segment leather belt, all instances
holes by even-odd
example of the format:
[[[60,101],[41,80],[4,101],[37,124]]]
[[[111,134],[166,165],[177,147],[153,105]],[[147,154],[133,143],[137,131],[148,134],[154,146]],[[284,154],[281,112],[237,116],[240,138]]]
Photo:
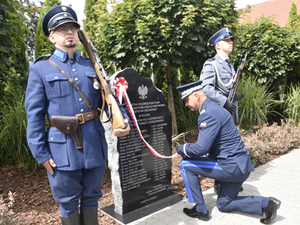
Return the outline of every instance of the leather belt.
[[[100,114],[100,111],[98,110],[94,110],[89,112],[84,113],[80,113],[75,115],[78,119],[78,123],[81,124],[83,124],[89,121],[90,120],[99,118]],[[55,127],[51,119],[50,121],[50,125],[51,127]]]

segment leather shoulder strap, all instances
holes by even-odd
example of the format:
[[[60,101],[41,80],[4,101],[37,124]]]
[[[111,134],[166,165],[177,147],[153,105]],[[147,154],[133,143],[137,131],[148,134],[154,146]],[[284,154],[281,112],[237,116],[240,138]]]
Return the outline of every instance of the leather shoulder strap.
[[[45,60],[50,63],[52,65],[64,75],[75,89],[80,95],[83,99],[87,105],[90,111],[94,111],[93,110],[92,106],[82,91],[73,79],[63,70],[54,62],[48,58],[48,59]]]

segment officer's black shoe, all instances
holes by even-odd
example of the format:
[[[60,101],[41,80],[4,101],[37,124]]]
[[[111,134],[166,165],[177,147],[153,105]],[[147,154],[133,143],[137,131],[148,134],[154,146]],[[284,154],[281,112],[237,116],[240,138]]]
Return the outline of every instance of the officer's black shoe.
[[[277,214],[277,210],[280,208],[281,202],[281,201],[275,198],[271,197],[270,198],[269,202],[266,208],[263,208],[263,213],[264,211],[265,215],[266,218],[261,219],[260,222],[264,224],[268,224],[275,218]]]
[[[220,187],[220,183],[219,182],[215,182],[214,187],[214,192],[218,195]],[[243,190],[243,186],[242,185],[239,191],[240,192],[244,191]]]
[[[239,192],[242,192],[243,190],[243,186],[241,186]]]
[[[186,208],[183,209],[183,211],[187,216],[200,219],[201,220],[207,221],[210,220],[209,211],[202,212],[198,212],[196,209],[196,204],[194,207],[190,209]]]
[[[220,187],[220,183],[216,183],[215,181],[214,188],[214,192],[218,195]]]

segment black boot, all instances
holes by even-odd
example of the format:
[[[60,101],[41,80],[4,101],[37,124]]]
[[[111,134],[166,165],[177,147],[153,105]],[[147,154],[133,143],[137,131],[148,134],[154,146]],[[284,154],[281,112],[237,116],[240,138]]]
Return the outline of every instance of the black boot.
[[[81,209],[80,211],[81,221],[81,225],[99,225],[98,222],[98,208],[95,208],[91,209]]]
[[[276,214],[277,216],[277,211],[280,207],[281,203],[281,201],[275,198],[272,197],[271,196],[268,204],[267,207],[262,209],[265,214],[265,216],[266,218],[261,219],[260,222],[264,224],[269,224],[274,218],[275,220]]]
[[[220,187],[220,182],[216,180],[215,179],[214,186],[214,192],[218,195]]]
[[[62,225],[81,225],[80,216],[78,212],[76,213],[75,213],[69,216],[65,217],[61,217],[61,219]]]

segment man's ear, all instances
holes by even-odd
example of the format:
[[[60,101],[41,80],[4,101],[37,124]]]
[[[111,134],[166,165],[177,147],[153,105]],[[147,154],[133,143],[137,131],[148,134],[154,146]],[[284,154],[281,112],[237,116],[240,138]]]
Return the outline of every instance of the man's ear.
[[[51,32],[49,35],[49,39],[54,45],[55,43],[54,37]]]

